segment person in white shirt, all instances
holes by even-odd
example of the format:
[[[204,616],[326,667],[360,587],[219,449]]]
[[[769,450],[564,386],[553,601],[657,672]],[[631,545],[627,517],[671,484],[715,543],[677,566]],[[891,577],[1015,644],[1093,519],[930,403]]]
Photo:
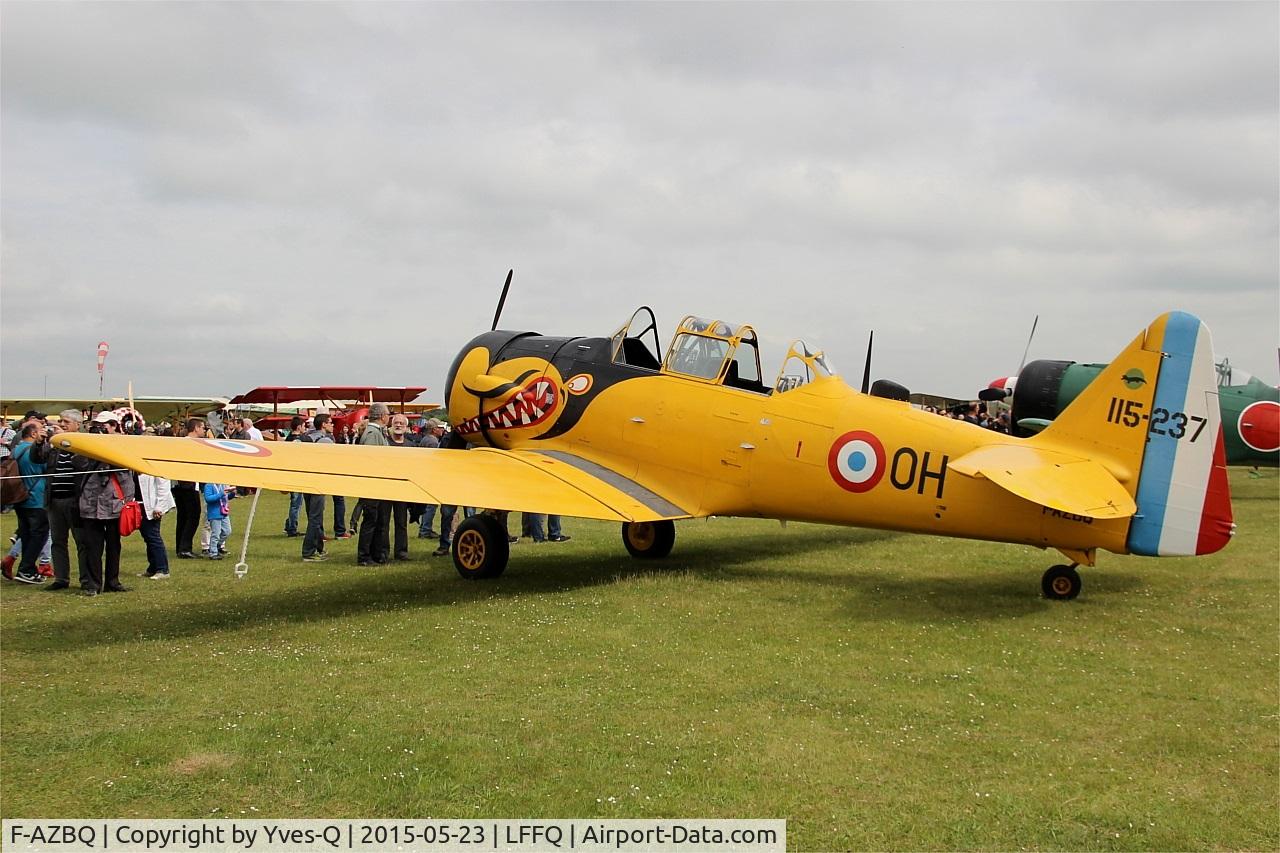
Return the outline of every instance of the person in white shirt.
[[[164,478],[138,473],[138,493],[143,506],[143,518],[139,531],[146,545],[148,565],[142,576],[152,579],[167,579],[170,575],[168,557],[161,533],[161,520],[166,513],[175,508],[175,501],[172,494],[170,481]]]

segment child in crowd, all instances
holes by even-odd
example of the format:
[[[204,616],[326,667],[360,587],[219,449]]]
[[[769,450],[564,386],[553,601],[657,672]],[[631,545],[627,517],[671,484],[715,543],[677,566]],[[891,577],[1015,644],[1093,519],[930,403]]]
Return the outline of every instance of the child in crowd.
[[[206,505],[206,517],[209,522],[210,534],[208,553],[209,559],[221,560],[227,551],[227,542],[231,533],[231,526],[229,512],[229,501],[235,497],[235,488],[215,483],[204,483],[203,494]]]

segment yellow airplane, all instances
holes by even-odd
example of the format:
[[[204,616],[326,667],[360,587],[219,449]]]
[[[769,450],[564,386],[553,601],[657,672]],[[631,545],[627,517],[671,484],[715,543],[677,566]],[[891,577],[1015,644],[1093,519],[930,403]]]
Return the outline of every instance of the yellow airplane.
[[[475,337],[456,357],[446,383],[454,440],[473,449],[411,452],[395,448],[70,434],[56,437],[59,446],[111,463],[173,479],[220,482],[282,490],[557,514],[621,522],[623,545],[637,558],[664,558],[673,548],[676,520],[717,515],[822,522],[1057,548],[1070,561],[1045,571],[1041,590],[1050,598],[1071,599],[1081,591],[1078,565],[1094,566],[1098,550],[1154,556],[1208,554],[1223,548],[1234,532],[1209,331],[1196,317],[1177,311],[1158,317],[1043,433],[1020,439],[914,409],[905,401],[856,391],[837,376],[823,352],[796,340],[771,383],[761,371],[757,334],[750,326],[685,317],[662,358],[653,312],[643,307],[611,337],[550,337],[531,332],[491,331]],[[460,524],[453,541],[454,566],[465,579],[492,578],[503,572],[509,556],[506,532],[498,518],[482,513]]]

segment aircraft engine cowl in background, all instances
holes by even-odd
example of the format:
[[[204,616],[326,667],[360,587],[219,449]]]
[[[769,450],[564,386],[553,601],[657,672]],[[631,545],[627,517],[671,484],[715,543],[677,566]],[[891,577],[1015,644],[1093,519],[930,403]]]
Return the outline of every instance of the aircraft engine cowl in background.
[[[1027,363],[1017,377],[1011,404],[1011,420],[1015,435],[1027,436],[1038,430],[1018,426],[1019,421],[1052,421],[1092,380],[1105,365],[1083,365],[1072,361],[1054,360],[1036,360]]]
[[[1220,385],[1215,389],[1219,399],[1227,463],[1233,465],[1253,465],[1274,467],[1280,464],[1280,391],[1251,376],[1246,382],[1232,385]],[[1058,417],[1108,365],[1056,360],[1039,360],[1028,363],[1018,375],[1011,400],[1011,419],[1014,435],[1025,437],[1036,433]],[[1134,381],[1145,382],[1149,377],[1138,377]]]

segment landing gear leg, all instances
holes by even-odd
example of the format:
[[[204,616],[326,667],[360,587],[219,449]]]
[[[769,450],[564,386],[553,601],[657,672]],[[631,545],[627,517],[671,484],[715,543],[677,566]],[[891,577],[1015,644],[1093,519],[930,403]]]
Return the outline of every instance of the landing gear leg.
[[[1042,577],[1042,591],[1045,597],[1054,600],[1068,600],[1075,599],[1080,593],[1082,586],[1082,581],[1076,568],[1077,564],[1070,565],[1055,565],[1048,569]]]

